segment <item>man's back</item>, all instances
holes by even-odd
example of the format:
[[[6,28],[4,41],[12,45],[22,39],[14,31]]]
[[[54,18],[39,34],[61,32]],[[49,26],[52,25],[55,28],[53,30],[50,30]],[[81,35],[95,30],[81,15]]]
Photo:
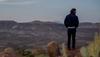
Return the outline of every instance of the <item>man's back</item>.
[[[78,17],[76,15],[70,14],[66,16],[64,23],[66,27],[78,27],[79,23]]]

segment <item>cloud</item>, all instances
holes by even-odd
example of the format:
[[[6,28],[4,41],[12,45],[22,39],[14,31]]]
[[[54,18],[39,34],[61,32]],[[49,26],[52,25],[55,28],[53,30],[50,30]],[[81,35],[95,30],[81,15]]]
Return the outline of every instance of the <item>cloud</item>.
[[[0,4],[7,5],[23,5],[34,4],[38,2],[30,0],[28,1],[26,1],[22,0],[24,1],[19,0],[21,1],[17,1],[5,0],[0,0]],[[2,2],[1,3],[1,1],[2,1]]]

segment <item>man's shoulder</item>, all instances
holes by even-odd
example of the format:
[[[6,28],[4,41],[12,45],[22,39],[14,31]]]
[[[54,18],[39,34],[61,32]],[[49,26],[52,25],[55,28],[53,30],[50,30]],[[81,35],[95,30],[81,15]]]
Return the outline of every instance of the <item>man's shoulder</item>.
[[[76,15],[74,15],[72,16],[78,18],[78,16]]]
[[[71,16],[71,14],[66,15],[69,16]]]
[[[70,17],[77,18],[79,17],[77,15],[73,15],[69,14],[65,16],[68,18]]]
[[[72,15],[69,14],[67,15],[66,16],[66,17],[70,17]]]
[[[77,15],[74,16],[79,17]]]

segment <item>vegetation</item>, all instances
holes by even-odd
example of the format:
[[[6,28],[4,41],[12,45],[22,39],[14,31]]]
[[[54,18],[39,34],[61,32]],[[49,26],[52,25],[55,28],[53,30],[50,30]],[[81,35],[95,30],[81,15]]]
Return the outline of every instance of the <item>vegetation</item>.
[[[0,57],[70,57],[68,56],[70,51],[68,51],[64,43],[63,42],[62,47],[61,49],[57,42],[53,41],[49,43],[48,42],[47,49],[48,50],[46,50],[42,48],[35,48],[31,50],[29,50],[24,48],[14,49],[10,47],[6,48],[0,53]],[[100,34],[96,33],[94,40],[95,41],[91,41],[88,45],[83,47],[78,50],[80,50],[81,57],[100,57]],[[76,51],[75,53],[77,55],[78,55]],[[80,56],[76,56],[79,57],[80,57]]]
[[[96,33],[94,40],[95,41],[90,42],[88,46],[84,47],[81,48],[80,51],[83,57],[100,57],[100,34]]]
[[[100,57],[99,55],[100,51],[100,35],[96,33],[96,35],[94,39],[96,39],[88,45],[89,56],[96,57]]]

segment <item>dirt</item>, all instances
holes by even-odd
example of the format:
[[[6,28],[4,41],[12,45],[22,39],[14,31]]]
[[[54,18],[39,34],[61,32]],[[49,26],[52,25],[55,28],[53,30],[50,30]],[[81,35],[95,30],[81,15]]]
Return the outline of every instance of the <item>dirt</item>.
[[[79,49],[74,49],[76,50],[69,50],[68,53],[68,57],[82,57]]]

